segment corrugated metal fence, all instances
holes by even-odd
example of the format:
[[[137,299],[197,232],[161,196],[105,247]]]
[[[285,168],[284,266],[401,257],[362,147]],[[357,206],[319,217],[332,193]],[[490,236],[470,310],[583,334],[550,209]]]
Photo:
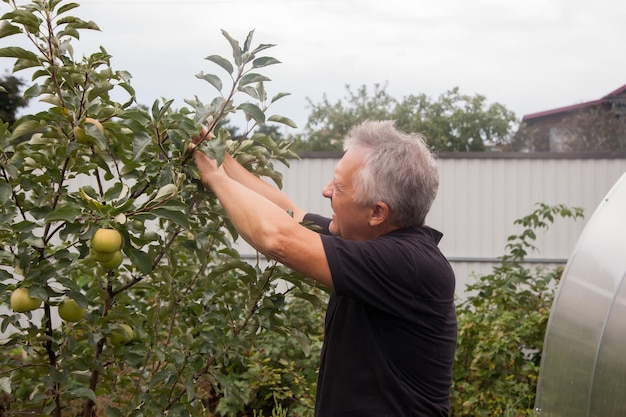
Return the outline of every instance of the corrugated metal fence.
[[[537,203],[558,204],[584,208],[585,220],[557,220],[547,232],[539,231],[536,243],[538,251],[528,255],[528,262],[552,265],[566,262],[586,222],[607,192],[626,170],[626,154],[518,153],[455,153],[439,155],[440,189],[427,220],[428,224],[445,234],[440,246],[454,267],[457,277],[457,295],[462,296],[465,285],[474,273],[482,274],[490,272],[495,261],[503,255],[508,236],[522,231],[513,221],[533,212]],[[289,168],[279,164],[275,167],[283,173],[284,190],[301,208],[324,215],[331,215],[329,203],[321,194],[322,189],[332,177],[333,170],[341,154],[307,153],[302,155],[300,160],[292,161]]]

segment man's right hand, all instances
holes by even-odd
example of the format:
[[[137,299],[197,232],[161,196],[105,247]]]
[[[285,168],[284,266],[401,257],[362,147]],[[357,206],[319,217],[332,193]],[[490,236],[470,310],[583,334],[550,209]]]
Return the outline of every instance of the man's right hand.
[[[213,175],[219,171],[217,161],[216,161],[208,156],[202,151],[193,152],[194,161],[199,171],[200,177],[202,183],[207,189],[211,189],[211,180]],[[192,141],[191,146],[195,146]]]
[[[188,146],[187,149],[189,152],[193,152],[197,146],[201,144],[203,142],[215,138],[215,135],[211,132],[210,132],[204,127],[203,127],[200,133],[197,135],[193,137],[191,142]]]

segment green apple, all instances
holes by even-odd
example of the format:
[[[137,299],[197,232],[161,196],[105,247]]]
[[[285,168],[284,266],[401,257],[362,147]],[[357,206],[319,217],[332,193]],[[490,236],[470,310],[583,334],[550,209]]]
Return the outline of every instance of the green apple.
[[[118,325],[122,328],[120,329],[116,329],[110,334],[109,338],[109,342],[114,346],[121,346],[126,344],[133,340],[134,336],[133,328],[126,324],[122,323]]]
[[[104,269],[110,270],[118,268],[122,263],[124,258],[123,253],[119,250],[111,254],[111,258],[105,261],[101,261],[100,264]]]
[[[76,125],[73,129],[74,136],[78,143],[89,145],[93,145],[95,143],[94,138],[88,135],[84,130],[84,129]]]
[[[20,313],[31,311],[40,307],[42,300],[37,298],[31,297],[27,288],[16,288],[12,293],[10,299],[10,305],[13,311]]]
[[[68,322],[76,322],[82,319],[85,315],[86,310],[80,307],[76,301],[72,298],[66,297],[61,303],[58,307],[58,313],[60,317],[64,320]]]
[[[89,250],[89,254],[91,258],[99,262],[104,262],[108,261],[112,259],[115,253],[116,252],[108,253],[102,252],[98,252],[92,249],[92,248]]]
[[[94,234],[91,240],[90,246],[92,250],[98,253],[112,253],[117,251],[121,249],[122,245],[122,236],[117,230],[108,228],[99,228]]]
[[[90,117],[86,117],[85,120],[86,123],[93,124],[100,132],[100,133],[104,134],[104,128],[100,121]]]

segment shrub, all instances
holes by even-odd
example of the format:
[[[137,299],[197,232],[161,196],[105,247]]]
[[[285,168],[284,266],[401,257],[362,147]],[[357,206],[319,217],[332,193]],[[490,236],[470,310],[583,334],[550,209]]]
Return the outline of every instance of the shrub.
[[[533,415],[537,380],[544,337],[555,290],[562,271],[562,267],[549,268],[543,267],[530,268],[523,262],[529,250],[535,249],[532,243],[535,239],[537,229],[547,229],[556,216],[576,219],[582,217],[582,210],[561,205],[551,206],[540,204],[534,212],[516,221],[523,229],[520,234],[510,236],[501,264],[494,267],[492,273],[481,277],[467,287],[468,297],[460,303],[457,309],[459,327],[452,392],[451,416],[457,417],[498,416],[520,417]]]

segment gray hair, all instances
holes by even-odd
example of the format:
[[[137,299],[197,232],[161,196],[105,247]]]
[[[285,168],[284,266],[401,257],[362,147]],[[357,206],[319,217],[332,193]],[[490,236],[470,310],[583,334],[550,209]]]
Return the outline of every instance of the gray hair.
[[[424,224],[426,216],[429,211],[437,193],[439,181],[436,159],[427,146],[423,135],[414,133],[410,134],[398,130],[393,121],[366,121],[351,129],[344,141],[344,151],[354,148],[363,149],[366,153],[364,167],[355,174],[354,180],[358,203],[369,205],[382,201],[386,203],[390,209],[392,223],[398,227],[420,226]]]

